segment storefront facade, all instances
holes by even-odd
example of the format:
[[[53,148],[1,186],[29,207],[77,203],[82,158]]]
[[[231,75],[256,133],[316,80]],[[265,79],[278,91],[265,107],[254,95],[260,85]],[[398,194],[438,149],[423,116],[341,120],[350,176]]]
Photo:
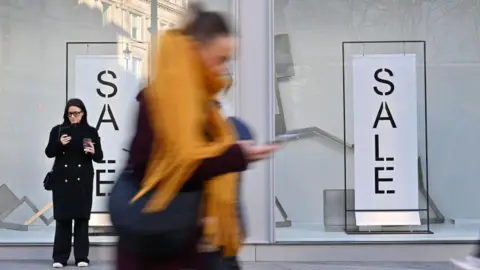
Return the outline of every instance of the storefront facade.
[[[292,243],[316,243],[473,241],[477,238],[480,216],[476,208],[480,201],[475,194],[478,186],[477,138],[480,133],[479,109],[475,105],[480,95],[475,89],[480,83],[480,4],[475,1],[459,1],[455,5],[445,0],[427,1],[267,0],[206,0],[208,8],[229,13],[238,33],[238,49],[229,69],[235,79],[235,85],[227,97],[235,114],[254,127],[258,142],[265,142],[286,131],[309,129],[319,131],[320,135],[288,144],[270,160],[253,165],[245,175],[244,196],[248,217],[250,244]],[[43,153],[50,129],[61,120],[66,98],[79,96],[76,63],[80,59],[119,55],[118,67],[138,86],[127,84],[133,95],[148,76],[152,20],[152,1],[107,1],[87,0],[71,1],[57,0],[51,1],[26,0],[0,2],[0,92],[1,116],[0,147],[2,179],[0,183],[0,244],[52,244],[55,223],[51,221],[51,208],[37,219],[31,218],[51,202],[50,194],[42,189],[42,179],[52,164]],[[354,209],[355,181],[354,161],[355,156],[353,100],[352,60],[354,55],[416,55],[417,150],[419,158],[419,189],[411,195],[418,197],[418,210],[429,208],[429,214],[419,211],[420,226],[368,227],[366,231],[384,230],[384,234],[345,233],[345,215],[349,226],[355,227],[356,213],[344,211]],[[188,1],[158,0],[156,27],[160,30],[178,25]],[[115,241],[111,237],[93,236],[91,241],[99,243]],[[418,233],[391,234],[392,230],[410,230]]]

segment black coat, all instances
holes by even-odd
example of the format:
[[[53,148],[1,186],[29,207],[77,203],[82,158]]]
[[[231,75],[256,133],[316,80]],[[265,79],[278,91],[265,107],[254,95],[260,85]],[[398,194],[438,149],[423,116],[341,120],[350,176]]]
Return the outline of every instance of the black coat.
[[[83,219],[89,219],[91,214],[94,178],[94,169],[92,164],[92,160],[96,162],[102,161],[103,155],[100,139],[97,130],[85,123],[76,125],[58,125],[52,128],[50,135],[48,144],[45,150],[47,157],[51,158],[55,158],[52,177],[54,218],[58,220]],[[83,140],[87,138],[91,139],[94,144],[95,150],[95,155],[83,152]],[[72,137],[71,141],[65,146],[61,144],[60,138],[64,133]]]

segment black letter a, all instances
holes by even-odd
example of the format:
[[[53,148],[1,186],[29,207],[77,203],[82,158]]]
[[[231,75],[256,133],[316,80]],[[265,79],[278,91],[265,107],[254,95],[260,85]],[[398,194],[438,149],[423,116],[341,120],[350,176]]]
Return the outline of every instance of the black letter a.
[[[114,128],[117,132],[119,129],[114,116],[110,107],[107,103],[103,108],[96,126],[96,129],[99,130],[102,123],[112,123],[114,127]],[[107,110],[109,117],[109,119],[104,119],[105,113]]]
[[[378,124],[380,120],[389,120],[393,128],[397,128],[395,121],[392,114],[391,113],[387,102],[382,102],[378,112],[374,123],[373,128],[377,128]],[[381,117],[384,107],[387,114],[387,116],[385,117]],[[385,103],[385,108],[384,106]]]

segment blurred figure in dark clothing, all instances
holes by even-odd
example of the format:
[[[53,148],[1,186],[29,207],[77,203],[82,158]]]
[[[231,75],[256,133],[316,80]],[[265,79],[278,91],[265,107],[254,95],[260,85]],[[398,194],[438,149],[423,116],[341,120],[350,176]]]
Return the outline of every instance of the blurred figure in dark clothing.
[[[162,260],[142,254],[142,243],[137,243],[135,237],[125,237],[120,234],[117,252],[117,270],[150,270],[159,269],[166,270],[195,269],[216,270],[239,269],[236,258],[244,237],[238,209],[239,173],[247,169],[248,164],[268,158],[279,146],[260,146],[237,140],[235,133],[215,103],[217,95],[226,85],[221,75],[232,52],[234,43],[229,26],[221,15],[215,12],[204,11],[196,4],[183,28],[166,32],[158,44],[160,49],[156,63],[156,74],[151,85],[138,95],[139,106],[136,133],[132,142],[130,158],[127,167],[131,178],[143,188],[134,200],[151,190],[156,191],[143,211],[148,212],[162,211],[169,202],[167,198],[174,198],[177,193],[202,191],[205,198],[197,232],[193,230],[191,244],[174,257]]]

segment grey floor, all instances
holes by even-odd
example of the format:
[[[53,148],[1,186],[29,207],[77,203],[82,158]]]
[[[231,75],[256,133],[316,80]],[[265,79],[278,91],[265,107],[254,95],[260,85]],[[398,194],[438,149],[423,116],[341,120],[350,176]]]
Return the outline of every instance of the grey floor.
[[[343,262],[339,263],[331,262],[323,262],[321,263],[244,263],[243,268],[245,270],[387,270],[385,269],[394,270],[453,270],[457,268],[448,263],[398,263],[352,262]],[[35,270],[52,269],[48,261],[0,261],[0,270]],[[87,269],[94,270],[101,270],[114,269],[109,263],[100,263],[98,264],[93,264]],[[73,269],[77,267],[69,267],[66,269]]]

